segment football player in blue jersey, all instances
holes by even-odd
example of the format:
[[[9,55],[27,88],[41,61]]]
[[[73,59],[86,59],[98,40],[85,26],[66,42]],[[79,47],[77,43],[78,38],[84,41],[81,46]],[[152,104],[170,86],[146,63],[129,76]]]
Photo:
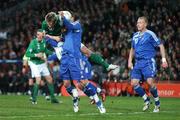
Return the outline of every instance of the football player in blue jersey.
[[[64,84],[69,94],[70,92],[71,94],[72,88],[74,86],[71,86],[69,81],[67,80],[78,80],[78,86],[88,97],[92,97],[92,99],[94,99],[98,108],[100,112],[101,113],[105,113],[106,111],[102,103],[99,99],[96,92],[97,88],[92,84],[88,81],[89,75],[89,71],[87,67],[90,64],[87,64],[87,58],[83,55],[79,54],[80,47],[79,44],[78,44],[81,39],[81,37],[80,35],[82,32],[81,26],[78,25],[80,25],[79,22],[72,22],[72,23],[63,16],[63,11],[61,14],[63,22],[67,29],[67,32],[65,36],[65,40],[63,45],[62,47],[63,49],[61,62],[60,73],[61,79],[65,80],[64,81]],[[78,112],[79,108],[78,107],[78,101],[76,101],[74,105],[74,111],[77,112]],[[69,69],[70,73],[62,73],[68,71]],[[49,41],[51,45],[52,40],[49,40]],[[76,58],[72,60],[74,61],[70,61],[72,58]],[[69,74],[70,77],[66,77],[69,76],[65,74]],[[69,35],[69,33],[68,32],[73,32]],[[75,67],[72,67],[73,63]],[[79,68],[80,66],[80,70],[79,72]],[[80,77],[79,79],[79,75],[80,73]],[[65,57],[66,55],[67,57],[67,58]],[[75,62],[75,63],[72,62],[76,61]],[[68,34],[69,36],[67,37]],[[78,62],[79,59],[79,64]],[[71,35],[72,33],[72,37]],[[61,47],[60,45],[59,47]],[[64,63],[64,67],[63,65]]]
[[[147,96],[145,92],[139,84],[139,81],[142,80],[142,76],[144,78],[149,85],[150,87],[150,91],[155,101],[155,107],[153,111],[154,112],[159,112],[160,108],[160,103],[156,85],[155,86],[156,67],[156,63],[154,57],[155,59],[156,53],[156,47],[159,47],[162,58],[162,67],[166,68],[168,66],[165,55],[165,50],[164,46],[160,40],[157,37],[155,33],[147,29],[148,21],[146,17],[142,16],[143,17],[139,17],[137,21],[137,26],[138,32],[134,33],[133,37],[132,38],[132,44],[129,55],[128,64],[128,66],[131,70],[132,68],[131,75],[131,84],[133,85],[134,89],[144,100],[144,104],[143,111],[149,110],[148,109],[150,104],[150,100],[148,96]],[[134,67],[132,62],[133,58],[135,59],[135,62]]]
[[[81,56],[80,48],[81,42],[82,33],[82,29],[81,25],[78,20],[74,21],[73,19],[73,17],[71,22],[65,18],[63,13],[61,13],[61,18],[63,22],[63,24],[66,28],[67,30],[65,34],[64,35],[64,43],[62,47],[63,50],[62,55],[60,67],[60,76],[63,81],[65,87],[67,91],[73,98],[73,106],[74,112],[78,112],[79,111],[78,102],[78,93],[76,89],[71,85],[71,81],[69,80],[80,80],[81,78],[80,58]]]

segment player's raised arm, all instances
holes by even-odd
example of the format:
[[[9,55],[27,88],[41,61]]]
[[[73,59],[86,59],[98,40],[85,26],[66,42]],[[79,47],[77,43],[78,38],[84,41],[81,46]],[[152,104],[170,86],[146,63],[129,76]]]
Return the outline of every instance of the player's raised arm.
[[[70,16],[67,16],[66,14],[67,10],[66,12],[62,11],[60,11],[59,14],[60,15],[62,20],[65,27],[70,30],[75,29],[77,30],[81,28],[81,26],[78,21],[72,22],[70,21],[74,21],[74,17]]]
[[[47,34],[45,36],[48,38],[52,39],[58,42],[61,41],[61,37],[59,36],[55,36]]]

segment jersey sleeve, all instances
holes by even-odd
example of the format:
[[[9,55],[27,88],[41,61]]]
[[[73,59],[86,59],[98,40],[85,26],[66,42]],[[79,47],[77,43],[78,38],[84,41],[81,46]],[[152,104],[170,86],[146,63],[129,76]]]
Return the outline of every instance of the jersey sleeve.
[[[25,55],[28,57],[32,58],[35,57],[34,48],[34,44],[33,40],[32,40],[28,47],[28,48]]]
[[[131,43],[131,48],[135,49],[135,44],[133,40],[133,38],[132,36]]]
[[[155,33],[153,32],[151,32],[151,39],[152,37],[151,42],[155,48],[156,47],[158,46],[162,43],[161,42],[159,38],[158,39]]]
[[[74,29],[80,29],[80,25],[78,21],[77,23],[77,21],[72,23],[64,17],[63,18],[63,25],[64,23],[65,27],[68,27],[66,28],[71,30]]]

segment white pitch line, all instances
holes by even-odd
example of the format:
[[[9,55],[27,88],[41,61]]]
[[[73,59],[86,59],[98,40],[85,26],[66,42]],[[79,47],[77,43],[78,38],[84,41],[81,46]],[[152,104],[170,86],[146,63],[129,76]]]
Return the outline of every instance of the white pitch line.
[[[78,116],[92,116],[107,115],[125,115],[129,114],[127,115],[143,114],[147,114],[152,113],[150,114],[155,114],[157,113],[149,112],[134,112],[124,113],[121,112],[117,113],[107,113],[103,114],[97,113],[91,113],[77,114],[79,113],[75,114],[66,114],[62,115],[64,114],[61,114],[57,115],[59,114],[53,115],[33,115],[19,116],[14,115],[13,117],[13,115],[9,116],[0,116],[0,119],[6,118],[10,119],[23,118],[28,118],[26,117],[31,118],[41,118],[48,117],[63,116],[69,117]],[[178,113],[180,112],[174,111],[160,111],[160,113]]]

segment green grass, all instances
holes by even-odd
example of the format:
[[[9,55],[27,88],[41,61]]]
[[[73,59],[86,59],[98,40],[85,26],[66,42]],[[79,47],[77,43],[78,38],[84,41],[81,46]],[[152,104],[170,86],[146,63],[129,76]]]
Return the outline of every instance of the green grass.
[[[90,105],[87,97],[81,97],[80,104],[80,110],[78,113],[74,113],[72,107],[72,102],[70,97],[59,97],[58,99],[63,101],[63,103],[61,104],[52,104],[49,102],[45,100],[43,96],[38,97],[38,104],[36,105],[32,105],[29,100],[29,96],[6,96],[0,95],[0,120],[142,120],[180,120],[180,99],[176,98],[161,98],[161,112],[159,113],[152,113],[153,107],[154,107],[152,104],[148,112],[142,112],[141,109],[142,111],[143,102],[141,98],[137,97],[107,97],[105,104],[106,110],[107,108],[107,113],[105,114],[100,114],[95,105]]]

